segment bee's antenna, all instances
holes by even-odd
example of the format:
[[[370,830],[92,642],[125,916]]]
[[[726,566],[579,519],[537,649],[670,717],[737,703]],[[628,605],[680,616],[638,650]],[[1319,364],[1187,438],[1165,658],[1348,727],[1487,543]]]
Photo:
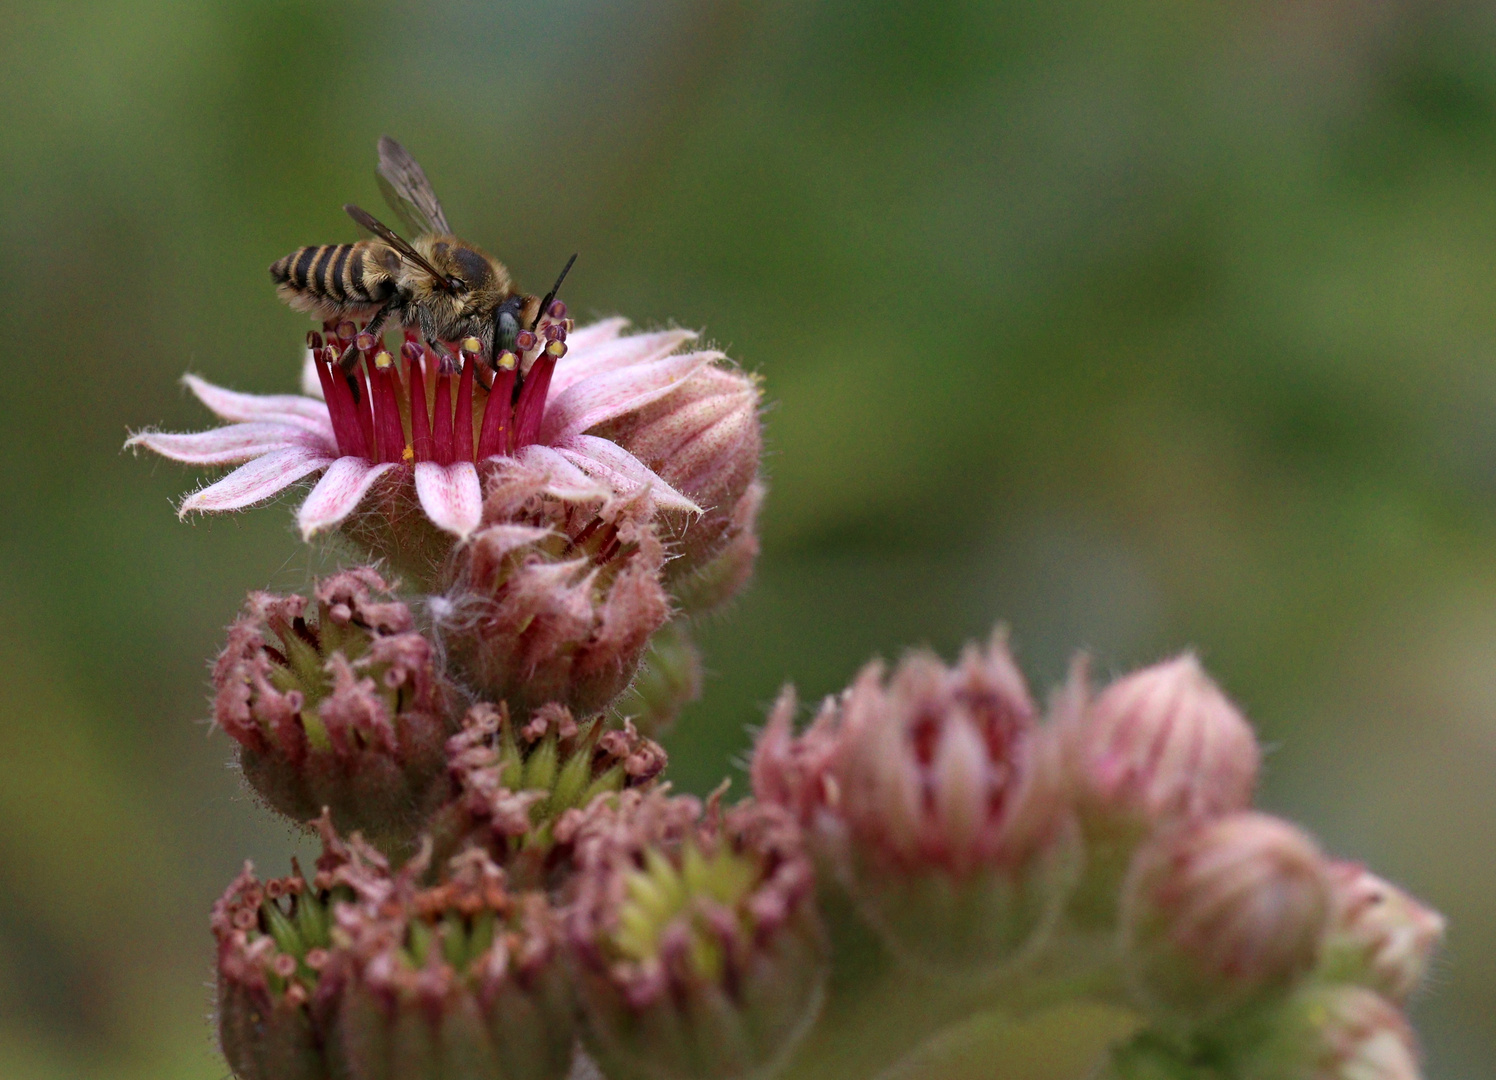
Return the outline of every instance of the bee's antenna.
[[[541,318],[548,309],[555,298],[563,282],[577,257],[577,253],[573,253],[565,265],[550,291],[545,296],[529,329],[532,333],[536,329]]]

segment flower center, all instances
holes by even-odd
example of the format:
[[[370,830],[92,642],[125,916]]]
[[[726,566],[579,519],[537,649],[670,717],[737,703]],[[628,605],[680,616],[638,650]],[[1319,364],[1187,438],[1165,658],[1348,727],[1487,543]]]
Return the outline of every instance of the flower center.
[[[687,956],[698,973],[712,979],[720,973],[725,959],[721,942],[700,906],[703,902],[731,912],[750,894],[762,875],[756,861],[723,848],[712,854],[703,854],[695,845],[687,844],[683,849],[679,866],[654,848],[645,849],[644,866],[629,872],[625,880],[625,901],[619,912],[613,943],[621,954],[633,960],[646,960],[658,953],[664,932],[673,925],[682,925],[685,931]]]
[[[482,360],[482,342],[470,337],[439,352],[407,329],[397,362],[381,340],[346,321],[307,335],[312,359],[326,401],[340,455],[360,457],[372,463],[434,462],[445,465],[511,455],[538,441],[548,392],[556,363],[566,352],[565,338],[571,323],[560,300],[553,304],[535,332],[520,331],[514,351],[500,351],[492,366]]]

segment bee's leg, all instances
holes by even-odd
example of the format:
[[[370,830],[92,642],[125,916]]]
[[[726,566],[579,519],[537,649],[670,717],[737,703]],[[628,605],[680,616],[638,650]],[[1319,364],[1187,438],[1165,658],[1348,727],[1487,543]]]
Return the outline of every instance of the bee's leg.
[[[384,327],[391,316],[399,307],[398,297],[385,303],[372,316],[363,332],[370,334],[378,340],[382,334]],[[350,377],[358,355],[355,343],[351,341],[339,358],[339,363],[345,375]]]
[[[438,339],[430,335],[425,335],[425,343],[437,356],[444,370],[450,369],[454,371],[460,368],[460,363],[447,347]]]

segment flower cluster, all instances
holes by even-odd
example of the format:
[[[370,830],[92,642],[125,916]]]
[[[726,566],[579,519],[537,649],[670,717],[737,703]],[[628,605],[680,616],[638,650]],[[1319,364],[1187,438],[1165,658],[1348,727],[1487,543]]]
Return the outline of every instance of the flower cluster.
[[[475,339],[430,346],[408,334],[397,350],[349,322],[309,335],[300,395],[247,396],[188,377],[188,387],[227,424],[195,435],[140,431],[129,443],[193,465],[238,467],[182,502],[182,513],[236,510],[321,473],[296,515],[305,538],[332,532],[363,561],[316,582],[309,596],[251,593],[214,668],[214,717],[263,803],[321,835],[316,872],[262,881],[247,866],[215,907],[219,1040],[240,1080],[749,1080],[791,1071],[828,1014],[846,1021],[856,978],[832,978],[846,932],[827,912],[863,921],[911,986],[967,1008],[1021,1011],[1086,995],[1132,1011],[1138,1025],[1100,1067],[1115,1079],[1412,1080],[1417,1048],[1402,1014],[1444,932],[1439,916],[1359,865],[1328,859],[1302,830],[1252,808],[1260,755],[1250,724],[1188,653],[1093,690],[1084,660],[1044,710],[1034,699],[1001,631],[950,665],[927,651],[868,666],[797,733],[797,697],[786,689],[759,735],[750,766],[753,795],[733,805],[671,792],[661,739],[701,689],[693,620],[724,605],[746,582],[757,555],[756,519],[763,499],[758,383],[677,330],[628,335],[618,318],[577,329],[559,301],[490,363]]]
[[[1239,1076],[1265,1080],[1385,1080],[1417,1076],[1411,1034],[1398,1008],[1423,977],[1443,931],[1440,917],[1357,865],[1329,861],[1301,829],[1250,808],[1260,756],[1250,725],[1189,654],[1126,676],[1093,695],[1082,659],[1042,721],[1001,632],[949,668],[928,653],[912,653],[892,671],[873,663],[842,694],[826,700],[802,734],[794,734],[795,696],[787,690],[760,735],[751,766],[755,795],[797,819],[830,884],[842,889],[894,954],[928,976],[978,983],[1016,1009],[1072,993],[1078,976],[1100,997],[1134,1009],[1150,1026],[1115,1052],[1110,1068],[1117,1078]]]

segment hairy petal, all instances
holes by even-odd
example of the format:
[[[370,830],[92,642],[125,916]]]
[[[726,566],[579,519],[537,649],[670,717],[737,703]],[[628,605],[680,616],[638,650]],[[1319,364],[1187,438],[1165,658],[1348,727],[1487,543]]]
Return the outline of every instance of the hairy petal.
[[[229,425],[200,432],[178,433],[143,431],[132,436],[125,444],[127,448],[142,447],[175,461],[202,466],[238,464],[277,450],[299,447],[330,455],[336,454],[334,445],[302,427],[281,421],[259,421]]]
[[[522,449],[516,457],[523,466],[544,471],[546,477],[544,493],[563,501],[575,502],[606,498],[609,492],[606,486],[588,475],[555,449],[539,444],[533,444]]]
[[[195,375],[183,375],[183,382],[202,403],[222,419],[233,421],[282,420],[332,437],[331,424],[326,405],[314,399],[298,395],[261,395],[236,392],[214,385]]]
[[[632,365],[585,379],[557,395],[547,407],[540,436],[545,444],[554,445],[597,425],[641,407],[667,394],[688,377],[721,355],[714,352],[701,352],[667,357],[647,363]]]
[[[339,458],[333,462],[298,511],[298,524],[305,540],[318,532],[337,525],[357,506],[373,483],[385,472],[395,467],[392,463],[373,465],[360,457],[348,456]]]
[[[267,499],[312,473],[331,465],[333,458],[299,446],[270,452],[242,466],[222,479],[188,496],[181,504],[179,517],[194,512],[213,512],[239,509]]]
[[[647,486],[655,504],[664,509],[701,513],[701,508],[688,498],[677,491],[630,453],[609,440],[587,435],[576,435],[554,448],[587,474],[607,483],[620,495],[629,495]]]
[[[677,329],[618,338],[616,331],[607,338],[598,337],[595,341],[588,335],[616,321],[620,331],[625,320],[611,320],[575,331],[567,340],[570,351],[567,358],[557,368],[552,378],[551,393],[556,394],[588,378],[623,368],[647,363],[663,358],[697,335],[691,331]]]
[[[464,461],[445,466],[428,461],[415,464],[415,487],[418,498],[427,516],[436,526],[465,540],[477,529],[482,516],[483,498],[477,470],[473,463]]]

